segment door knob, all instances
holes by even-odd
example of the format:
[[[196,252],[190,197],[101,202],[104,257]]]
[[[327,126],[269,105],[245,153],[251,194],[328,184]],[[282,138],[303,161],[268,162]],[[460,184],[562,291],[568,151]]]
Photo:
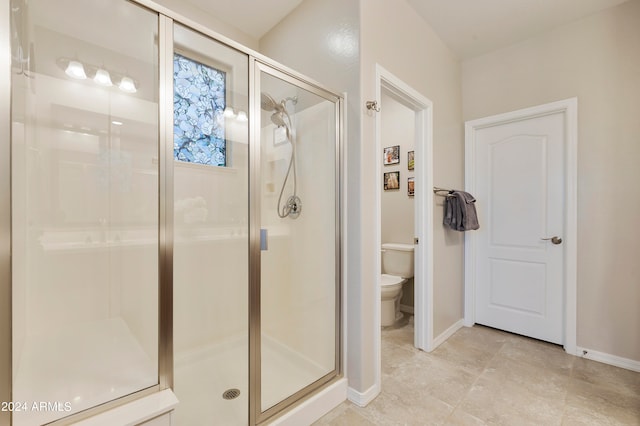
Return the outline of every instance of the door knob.
[[[545,240],[546,241],[550,240],[553,244],[557,245],[562,243],[562,238],[561,238],[557,236],[552,236],[554,237],[545,238],[541,238],[541,240]]]

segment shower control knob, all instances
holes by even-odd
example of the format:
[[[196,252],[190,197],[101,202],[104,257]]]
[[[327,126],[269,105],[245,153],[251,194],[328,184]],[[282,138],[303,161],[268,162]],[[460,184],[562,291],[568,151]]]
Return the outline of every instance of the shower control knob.
[[[302,205],[301,200],[299,197],[294,195],[294,196],[289,197],[287,201],[287,205],[288,215],[289,216],[293,219],[297,218],[300,214],[302,209]]]

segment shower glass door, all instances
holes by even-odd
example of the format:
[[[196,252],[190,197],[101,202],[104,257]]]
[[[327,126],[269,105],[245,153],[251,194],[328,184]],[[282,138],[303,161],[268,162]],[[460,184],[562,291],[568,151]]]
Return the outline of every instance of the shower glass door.
[[[70,0],[61,2],[45,0],[11,0],[11,68],[12,302],[12,398],[17,408],[12,414],[13,426],[46,424],[119,399],[154,391],[159,386],[159,331],[158,327],[159,269],[158,69],[158,15],[131,2]]]
[[[256,75],[256,95],[262,103],[254,111],[254,119],[259,120],[259,174],[255,190],[258,195],[260,231],[260,293],[259,345],[256,349],[259,362],[259,382],[257,399],[258,421],[265,418],[332,379],[338,374],[339,316],[339,191],[338,180],[339,99],[323,90],[258,63]]]

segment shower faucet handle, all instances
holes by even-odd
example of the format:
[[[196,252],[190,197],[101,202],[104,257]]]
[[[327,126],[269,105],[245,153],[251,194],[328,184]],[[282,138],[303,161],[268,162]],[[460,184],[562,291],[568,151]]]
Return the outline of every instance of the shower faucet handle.
[[[260,250],[263,251],[267,251],[268,249],[268,230],[265,228],[261,228],[260,231]]]

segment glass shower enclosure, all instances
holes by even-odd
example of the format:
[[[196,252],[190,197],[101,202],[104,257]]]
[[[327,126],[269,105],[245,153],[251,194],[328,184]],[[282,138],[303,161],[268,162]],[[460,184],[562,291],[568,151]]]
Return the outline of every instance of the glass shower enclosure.
[[[12,425],[66,424],[170,387],[180,401],[172,419],[175,425],[254,425],[270,419],[341,377],[341,241],[340,200],[342,97],[314,82],[230,41],[220,42],[216,35],[146,1],[104,0],[11,0],[11,112],[2,116],[11,126],[11,139],[2,150],[11,153],[11,304],[11,339],[12,364],[10,390],[14,400],[55,402],[55,410],[13,412]]]

